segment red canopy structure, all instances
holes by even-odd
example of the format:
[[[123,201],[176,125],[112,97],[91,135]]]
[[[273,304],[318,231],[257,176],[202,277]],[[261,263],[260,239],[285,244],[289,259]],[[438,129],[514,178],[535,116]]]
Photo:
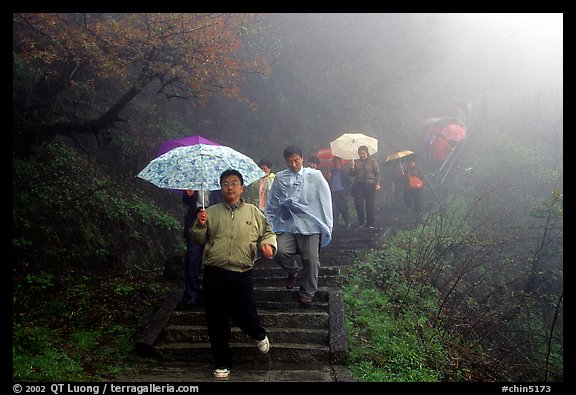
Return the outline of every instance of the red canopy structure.
[[[322,168],[329,168],[333,167],[332,159],[335,157],[332,153],[331,148],[322,148],[314,153],[313,155],[318,157],[320,159],[320,163],[319,167]],[[343,164],[351,163],[353,161],[345,159],[341,159]]]
[[[466,138],[466,129],[458,123],[454,123],[445,126],[441,129],[440,133],[449,140],[458,141],[462,140]]]
[[[426,134],[431,135],[436,133],[440,133],[449,140],[454,141],[459,141],[465,139],[467,134],[464,126],[458,122],[458,120],[454,117],[449,117],[445,116],[443,117],[435,117],[426,119],[422,124],[424,130]]]

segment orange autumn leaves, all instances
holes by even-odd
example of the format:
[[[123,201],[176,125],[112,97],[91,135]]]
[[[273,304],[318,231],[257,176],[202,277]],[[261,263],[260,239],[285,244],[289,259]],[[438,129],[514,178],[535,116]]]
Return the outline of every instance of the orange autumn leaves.
[[[212,93],[218,92],[229,97],[240,98],[240,86],[246,74],[256,72],[269,75],[270,69],[265,57],[253,51],[243,51],[243,44],[259,31],[251,28],[262,16],[257,14],[173,14],[169,13],[151,14],[37,14],[13,14],[14,44],[15,51],[21,59],[36,65],[46,75],[59,75],[72,85],[77,81],[91,83],[107,80],[129,87],[137,84],[142,87],[154,80],[159,82],[157,92],[167,96],[191,99],[201,102]]]

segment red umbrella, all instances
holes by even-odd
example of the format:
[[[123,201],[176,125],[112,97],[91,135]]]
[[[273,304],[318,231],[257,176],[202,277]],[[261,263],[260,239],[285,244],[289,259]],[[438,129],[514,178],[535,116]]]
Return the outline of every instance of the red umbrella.
[[[329,148],[323,148],[312,154],[320,159],[320,163],[319,167],[322,168],[329,168],[333,167],[332,159],[335,157],[332,153],[331,149]],[[352,163],[351,162],[351,160],[342,159],[342,164]]]
[[[442,128],[441,133],[444,137],[445,136],[448,140],[459,141],[463,139],[466,138],[466,129],[460,125],[456,123],[452,123]]]

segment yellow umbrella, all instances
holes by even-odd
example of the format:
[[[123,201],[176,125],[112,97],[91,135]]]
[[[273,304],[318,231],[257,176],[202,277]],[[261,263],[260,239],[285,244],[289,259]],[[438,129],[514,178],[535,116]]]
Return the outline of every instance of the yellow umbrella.
[[[407,157],[411,155],[414,155],[414,152],[409,150],[405,150],[397,152],[396,152],[387,156],[385,162],[389,162]]]

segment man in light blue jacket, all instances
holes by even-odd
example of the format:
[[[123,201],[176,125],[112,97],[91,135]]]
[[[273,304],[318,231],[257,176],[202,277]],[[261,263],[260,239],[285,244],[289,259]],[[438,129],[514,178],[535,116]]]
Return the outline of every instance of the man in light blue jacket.
[[[293,255],[299,254],[302,261],[302,270],[299,277],[300,293],[300,302],[304,305],[310,305],[318,287],[319,255],[319,248],[327,245],[331,242],[333,222],[331,195],[329,186],[321,171],[303,166],[303,157],[302,150],[295,146],[288,146],[283,153],[288,168],[278,172],[269,192],[265,212],[266,217],[277,237],[278,248],[275,258],[277,262],[288,274],[286,288],[291,289],[296,285],[299,266]]]

